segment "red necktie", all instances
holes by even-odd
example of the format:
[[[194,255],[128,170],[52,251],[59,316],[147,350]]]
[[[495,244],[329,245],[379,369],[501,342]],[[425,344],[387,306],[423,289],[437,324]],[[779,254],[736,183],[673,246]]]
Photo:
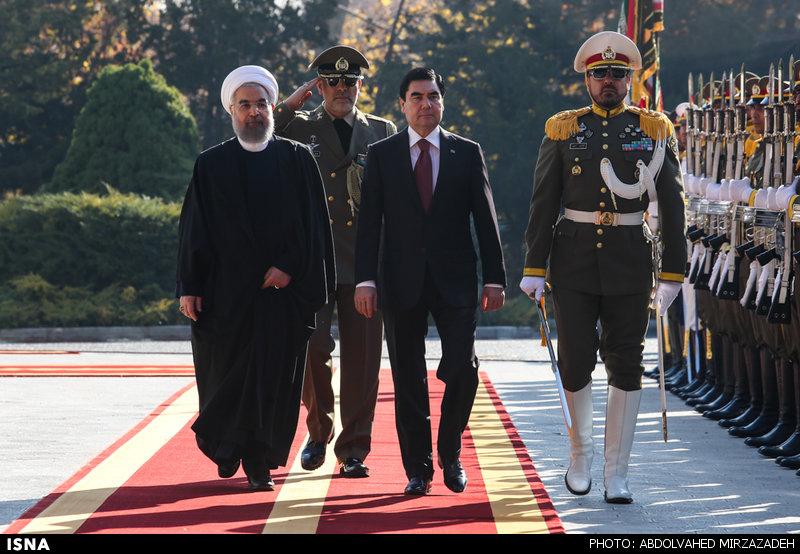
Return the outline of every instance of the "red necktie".
[[[432,197],[433,191],[432,165],[429,151],[430,143],[424,139],[420,139],[417,143],[420,149],[420,154],[414,169],[414,173],[417,186],[424,210],[427,214]]]

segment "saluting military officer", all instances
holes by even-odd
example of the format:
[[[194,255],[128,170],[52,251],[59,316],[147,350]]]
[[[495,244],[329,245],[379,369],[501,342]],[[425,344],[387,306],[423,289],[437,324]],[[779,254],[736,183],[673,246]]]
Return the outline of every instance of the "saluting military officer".
[[[527,252],[521,289],[537,301],[541,299],[547,279],[551,287],[558,334],[558,355],[572,426],[570,433],[570,464],[564,481],[572,494],[589,493],[593,453],[591,376],[599,350],[608,374],[608,396],[605,426],[605,456],[604,479],[606,502],[628,503],[634,500],[628,486],[627,471],[641,395],[643,349],[649,322],[649,309],[654,286],[653,246],[644,230],[643,217],[650,201],[658,201],[661,248],[661,266],[653,304],[665,312],[680,290],[687,258],[682,180],[673,125],[664,114],[624,105],[630,87],[632,71],[641,68],[641,55],[633,42],[617,32],[602,32],[589,38],[580,48],[574,62],[574,70],[585,75],[585,82],[592,104],[585,108],[558,113],[547,121],[535,173],[526,238]],[[602,335],[598,337],[597,321],[602,325]]]
[[[310,438],[301,456],[301,465],[308,470],[314,470],[324,463],[327,445],[334,436],[334,394],[332,386],[332,354],[336,345],[330,331],[334,308],[337,314],[340,348],[340,418],[343,423],[334,447],[342,476],[350,477],[369,477],[369,470],[364,461],[371,448],[371,434],[378,387],[378,377],[382,346],[382,321],[380,317],[366,319],[354,309],[354,254],[362,172],[368,145],[396,133],[396,126],[390,121],[360,111],[356,106],[363,78],[362,70],[370,68],[367,59],[356,49],[340,45],[324,50],[308,67],[316,70],[319,76],[301,86],[274,109],[276,134],[307,144],[315,157],[325,186],[334,241],[337,281],[336,293],[317,315],[317,326],[310,340],[303,395],[303,401],[308,411],[307,422]],[[324,101],[314,110],[301,110],[316,88]]]

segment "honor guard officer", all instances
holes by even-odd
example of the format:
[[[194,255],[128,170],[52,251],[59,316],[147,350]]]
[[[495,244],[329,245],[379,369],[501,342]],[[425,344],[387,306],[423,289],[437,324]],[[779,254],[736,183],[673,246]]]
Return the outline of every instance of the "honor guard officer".
[[[686,249],[683,186],[673,126],[665,115],[625,105],[624,100],[630,88],[632,71],[641,68],[641,55],[633,42],[617,32],[602,32],[589,38],[577,53],[573,69],[583,74],[592,105],[581,109],[562,112],[548,119],[536,167],[526,238],[527,252],[521,289],[532,298],[541,300],[546,277],[551,287],[558,334],[558,357],[572,423],[570,431],[570,464],[564,481],[572,494],[586,494],[590,490],[593,447],[591,376],[599,350],[608,374],[608,397],[605,427],[605,499],[612,504],[633,502],[628,486],[627,471],[641,395],[643,351],[655,278],[652,243],[645,231],[642,219],[650,201],[658,200],[661,258],[654,304],[664,313],[680,290],[687,258]],[[598,319],[603,331],[598,338]]]
[[[310,342],[303,394],[303,401],[308,410],[307,422],[310,438],[302,454],[301,463],[306,470],[314,470],[324,463],[327,445],[334,436],[334,394],[332,386],[332,355],[335,345],[331,332],[331,322],[336,308],[340,346],[340,416],[342,427],[334,446],[341,474],[346,477],[367,477],[370,473],[364,461],[370,450],[371,433],[378,388],[378,377],[382,346],[382,321],[380,316],[367,319],[356,312],[353,300],[354,255],[362,173],[368,146],[397,132],[393,122],[360,111],[356,106],[363,78],[362,69],[369,69],[369,63],[359,51],[346,46],[334,46],[321,53],[308,67],[319,75],[301,86],[274,109],[276,134],[307,144],[314,155],[324,183],[334,241],[337,282],[336,293],[317,315],[317,325]],[[315,110],[301,110],[315,88],[324,100]]]

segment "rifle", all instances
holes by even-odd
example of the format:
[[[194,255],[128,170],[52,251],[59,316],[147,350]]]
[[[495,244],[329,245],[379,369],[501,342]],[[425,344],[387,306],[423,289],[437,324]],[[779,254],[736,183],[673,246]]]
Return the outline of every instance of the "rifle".
[[[783,217],[778,217],[775,224],[776,234],[776,258],[780,260],[780,266],[776,280],[778,284],[775,288],[770,304],[770,308],[767,314],[767,319],[769,323],[787,324],[791,322],[791,288],[793,268],[792,259],[792,225],[793,217],[788,207],[783,213]]]

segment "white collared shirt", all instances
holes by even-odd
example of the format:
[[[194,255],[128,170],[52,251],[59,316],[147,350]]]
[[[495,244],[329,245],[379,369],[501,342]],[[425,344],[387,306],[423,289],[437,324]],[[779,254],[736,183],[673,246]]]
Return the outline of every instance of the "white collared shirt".
[[[410,153],[412,165],[412,171],[415,166],[421,151],[418,145],[418,141],[424,138],[432,145],[429,151],[432,167],[432,174],[433,190],[435,190],[436,186],[440,163],[440,128],[438,125],[426,138],[420,135],[409,126],[408,128]]]

